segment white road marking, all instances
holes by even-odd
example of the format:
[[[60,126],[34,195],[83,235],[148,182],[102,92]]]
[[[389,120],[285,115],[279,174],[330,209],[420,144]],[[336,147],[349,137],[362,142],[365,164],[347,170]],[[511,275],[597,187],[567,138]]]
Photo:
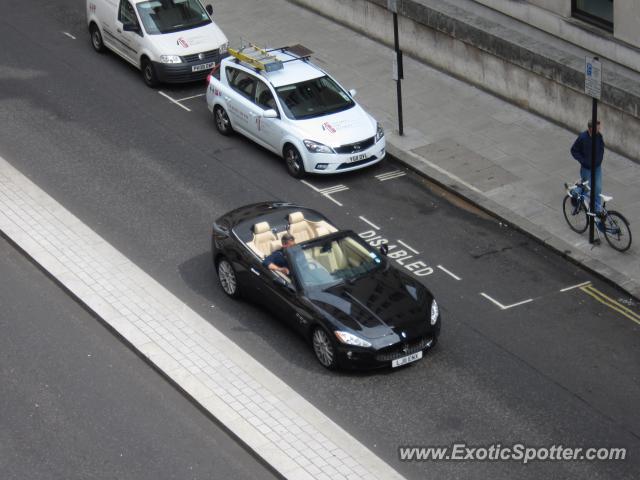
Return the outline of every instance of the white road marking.
[[[158,93],[166,98],[173,103],[179,106],[189,112],[191,112],[191,110],[187,107],[183,105],[178,101],[174,99],[168,95],[161,91],[158,91]]]
[[[405,243],[401,240],[397,240],[397,242],[404,246],[406,248],[413,252],[413,253],[418,254],[420,253]]]
[[[400,170],[393,170],[395,171],[388,172],[374,176],[380,181],[384,181],[392,179],[407,175],[405,174],[407,173]]]
[[[304,180],[300,180],[301,182],[302,183],[313,189],[313,190],[317,192],[321,192],[322,191],[311,184]]]
[[[176,101],[180,102],[188,100],[195,98],[201,97],[207,95],[204,93],[200,94],[199,94],[187,97],[178,100]]]
[[[479,294],[484,297],[493,303],[500,308],[500,309],[505,310],[531,302],[533,301],[533,299],[529,299],[510,305],[506,306],[502,304],[488,295],[483,292]]]
[[[336,193],[341,191],[345,191],[349,189],[347,186],[341,184],[339,185],[325,188],[320,190],[321,193],[326,194],[331,194]]]
[[[423,157],[414,153],[407,151],[408,154],[416,158],[425,163],[432,168],[447,176],[453,180],[478,193],[483,194],[483,192],[474,186],[461,179],[461,178],[451,173],[439,166],[429,161]]]
[[[441,265],[437,265],[437,269],[438,268],[452,277],[456,280],[459,281],[462,279],[456,275],[448,270],[442,266]]]
[[[322,194],[325,197],[341,207],[344,205],[330,196],[331,193],[336,193],[340,191],[348,190],[348,186],[340,185],[323,189],[319,189],[305,180],[299,180],[304,184],[311,188],[315,191]]]
[[[377,230],[380,230],[380,227],[377,226],[370,221],[365,218],[366,217],[360,216],[359,217],[360,219],[371,226]]]
[[[62,33],[70,38],[74,40],[76,40],[76,37],[71,34],[67,32],[65,32],[63,31]]]
[[[559,291],[561,292],[565,292],[574,289],[582,287],[590,284],[592,282],[588,281],[580,284],[564,288]]]

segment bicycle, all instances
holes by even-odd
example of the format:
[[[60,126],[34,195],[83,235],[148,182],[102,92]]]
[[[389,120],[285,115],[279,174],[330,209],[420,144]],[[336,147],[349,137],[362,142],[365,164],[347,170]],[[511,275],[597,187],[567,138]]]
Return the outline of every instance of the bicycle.
[[[588,181],[582,182],[578,181],[572,186],[565,182],[566,194],[563,203],[563,210],[564,216],[571,229],[579,234],[586,231],[589,225],[589,217],[595,217],[595,230],[598,234],[598,244],[602,232],[610,246],[618,251],[623,252],[631,248],[632,236],[629,223],[623,215],[616,211],[606,209],[606,202],[612,201],[613,197],[600,194],[602,202],[602,212],[599,216],[590,211],[590,189]],[[581,193],[576,191],[581,188]]]

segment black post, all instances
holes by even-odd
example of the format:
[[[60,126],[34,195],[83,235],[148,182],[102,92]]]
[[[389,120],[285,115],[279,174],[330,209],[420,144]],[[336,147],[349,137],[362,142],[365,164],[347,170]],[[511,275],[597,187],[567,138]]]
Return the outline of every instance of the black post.
[[[398,119],[398,132],[401,137],[403,134],[403,125],[402,102],[402,98],[401,81],[403,77],[402,54],[399,45],[398,20],[396,12],[393,12],[394,36],[394,48],[396,53],[397,75],[396,83],[397,85],[397,97]]]
[[[597,123],[597,98],[592,98],[591,143],[591,159],[590,170],[591,174],[590,179],[590,187],[591,191],[590,200],[590,211],[595,214],[595,204],[596,200],[595,193],[595,180],[596,176],[595,172],[596,164],[596,145],[598,132]],[[589,241],[592,245],[595,240],[594,236],[595,230],[594,226],[595,222],[595,217],[591,216],[589,220]]]

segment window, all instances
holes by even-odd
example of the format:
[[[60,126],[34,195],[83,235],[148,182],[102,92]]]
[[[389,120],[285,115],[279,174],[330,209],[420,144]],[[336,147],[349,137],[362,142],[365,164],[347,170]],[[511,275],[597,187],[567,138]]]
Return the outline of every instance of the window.
[[[121,0],[119,9],[118,14],[118,19],[121,23],[126,24],[138,24],[137,18],[135,12],[133,8],[129,2],[125,0]]]
[[[272,109],[277,110],[276,103],[274,97],[266,83],[258,80],[257,82],[255,96],[255,103],[259,106],[265,110]]]
[[[186,30],[209,24],[211,21],[208,15],[198,0],[151,0],[143,2],[137,4],[137,8],[146,32],[150,34],[161,34]]]
[[[328,76],[321,77],[299,83],[277,87],[276,90],[277,94],[280,99],[280,103],[287,117],[294,119],[302,119],[322,116],[349,109],[355,105],[351,97]]]
[[[613,0],[572,0],[572,12],[573,16],[580,19],[605,29],[609,31],[613,31]]]
[[[241,70],[231,68],[227,68],[228,79],[231,87],[238,92],[250,100],[254,102],[254,90],[257,80],[255,77]]]

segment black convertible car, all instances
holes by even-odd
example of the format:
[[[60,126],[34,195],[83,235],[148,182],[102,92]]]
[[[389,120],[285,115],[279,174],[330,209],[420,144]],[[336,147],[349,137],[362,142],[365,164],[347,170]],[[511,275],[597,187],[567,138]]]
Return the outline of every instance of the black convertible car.
[[[436,344],[440,328],[440,316],[438,306],[433,296],[423,285],[388,262],[384,253],[371,247],[351,231],[339,230],[317,211],[287,203],[260,203],[239,208],[222,216],[214,223],[212,238],[212,257],[221,287],[231,297],[241,296],[262,304],[290,325],[312,344],[317,359],[324,367],[397,367],[421,359],[424,352]],[[289,277],[263,266],[263,259],[281,246],[281,236],[288,232],[294,236],[297,243],[283,250],[289,269]]]

